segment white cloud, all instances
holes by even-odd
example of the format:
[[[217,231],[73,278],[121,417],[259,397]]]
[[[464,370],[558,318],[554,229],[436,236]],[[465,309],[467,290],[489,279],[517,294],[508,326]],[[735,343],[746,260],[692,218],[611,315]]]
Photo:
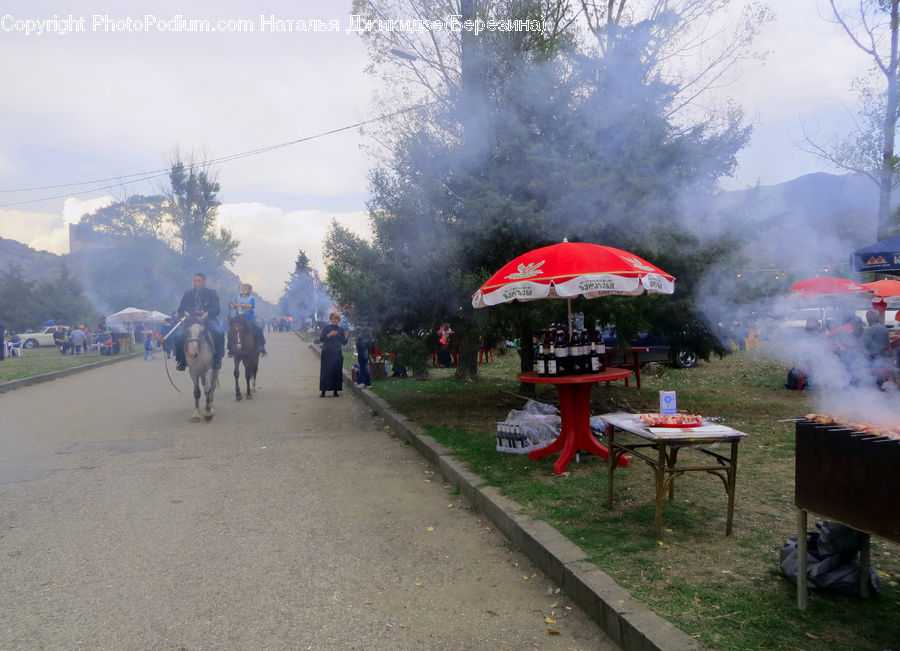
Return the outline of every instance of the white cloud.
[[[312,267],[322,269],[323,263],[321,247],[332,219],[349,229],[363,236],[368,235],[368,215],[364,212],[333,212],[317,210],[285,211],[280,208],[258,203],[241,203],[237,204],[223,204],[220,208],[219,224],[231,229],[236,239],[240,240],[240,256],[232,268],[243,280],[253,285],[255,291],[268,301],[275,302],[280,298],[286,281],[293,270],[297,254],[301,249],[309,258]]]
[[[64,224],[61,216],[57,214],[34,212],[19,210],[0,210],[0,236],[27,244],[33,248],[60,254],[68,252],[68,226]]]
[[[0,152],[0,174],[10,171],[14,169],[13,165],[10,161],[4,154],[1,150]]]
[[[74,197],[70,197],[64,200],[62,218],[66,224],[78,224],[84,215],[90,214],[99,209],[110,205],[114,202],[114,198],[110,194],[105,196],[88,199],[81,199]]]

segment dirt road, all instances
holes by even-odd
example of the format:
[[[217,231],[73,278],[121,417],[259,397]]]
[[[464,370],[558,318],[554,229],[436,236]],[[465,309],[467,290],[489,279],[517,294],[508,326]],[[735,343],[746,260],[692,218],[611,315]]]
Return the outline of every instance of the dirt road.
[[[349,392],[339,398],[318,398],[318,359],[293,334],[272,334],[254,400],[235,403],[229,366],[216,396],[216,414],[212,423],[189,423],[192,407],[187,374],[171,371],[183,393],[176,393],[166,380],[162,362],[137,359],[0,395],[0,649],[614,649],[602,631],[575,608],[527,561],[458,500],[413,449],[390,436]]]

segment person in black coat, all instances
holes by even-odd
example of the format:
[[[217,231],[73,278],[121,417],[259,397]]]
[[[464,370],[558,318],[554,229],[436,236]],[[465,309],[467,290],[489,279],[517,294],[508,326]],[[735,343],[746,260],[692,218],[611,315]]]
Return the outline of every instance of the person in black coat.
[[[218,319],[220,312],[219,297],[215,290],[206,287],[206,276],[201,273],[195,273],[192,280],[193,288],[184,293],[177,311],[179,317],[191,315],[196,316],[202,320],[213,336],[214,350],[213,364],[215,369],[220,369],[225,347],[225,333],[223,327]],[[180,326],[175,333],[175,340],[176,370],[183,371],[186,367],[186,360],[184,356],[184,329]]]
[[[348,333],[339,325],[340,315],[334,312],[330,316],[330,323],[322,328],[318,340],[322,345],[320,373],[320,397],[324,397],[327,391],[333,391],[335,398],[342,389],[342,377],[343,363],[342,346],[348,342]]]

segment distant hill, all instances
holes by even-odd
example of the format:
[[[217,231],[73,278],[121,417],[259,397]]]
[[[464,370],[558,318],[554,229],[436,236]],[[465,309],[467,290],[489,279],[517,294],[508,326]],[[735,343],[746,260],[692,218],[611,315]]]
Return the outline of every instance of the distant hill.
[[[710,204],[702,208],[713,235],[716,229],[737,228],[744,234],[745,254],[761,264],[790,267],[828,263],[847,263],[851,251],[876,241],[876,220],[878,200],[877,186],[865,176],[853,174],[843,175],[813,173],[779,184],[718,193]]]
[[[104,244],[109,245],[110,241],[93,242],[94,246],[85,246],[83,241],[74,247],[75,251],[69,254],[61,255],[34,249],[19,241],[0,237],[0,271],[6,271],[11,264],[21,268],[23,276],[30,280],[40,280],[57,275],[62,265],[66,264],[71,274],[81,280],[89,299],[100,313],[112,313],[127,305],[109,305],[111,301],[100,299],[91,288],[89,278],[90,261],[96,257],[98,246]],[[227,312],[226,301],[236,295],[241,282],[239,277],[227,269],[220,269],[213,280],[213,285],[219,292],[223,308],[223,314]],[[159,301],[160,305],[149,305],[150,309],[160,309],[164,311],[174,308],[182,292],[190,288],[190,277],[185,277],[183,281],[164,289],[163,293],[171,296],[171,300]],[[277,306],[258,299],[258,312],[262,317],[277,314]],[[159,285],[161,280],[157,279],[155,284]]]
[[[6,271],[11,264],[20,267],[24,277],[31,279],[42,279],[57,274],[65,257],[50,252],[36,250],[18,241],[0,237],[0,270]]]

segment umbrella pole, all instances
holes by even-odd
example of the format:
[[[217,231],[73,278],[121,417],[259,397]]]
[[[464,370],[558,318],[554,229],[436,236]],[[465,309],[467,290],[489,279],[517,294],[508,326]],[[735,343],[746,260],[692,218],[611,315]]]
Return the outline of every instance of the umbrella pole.
[[[569,338],[571,339],[572,332],[573,328],[572,305],[572,299],[568,297],[567,301],[568,313],[568,319],[567,323],[568,331]]]

